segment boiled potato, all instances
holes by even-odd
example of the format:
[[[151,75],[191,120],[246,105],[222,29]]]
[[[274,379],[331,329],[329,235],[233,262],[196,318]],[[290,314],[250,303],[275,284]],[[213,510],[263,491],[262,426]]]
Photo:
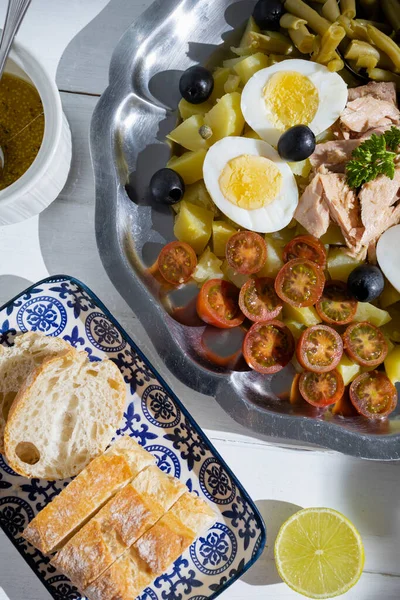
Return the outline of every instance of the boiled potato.
[[[242,59],[233,65],[233,69],[239,76],[243,85],[245,85],[254,74],[258,71],[269,66],[268,56],[260,52],[259,52]]]
[[[191,203],[205,208],[210,211],[214,212],[215,217],[216,216],[220,215],[220,212],[211,198],[202,179],[190,185],[185,186],[184,200]],[[171,206],[175,212],[179,212],[180,208],[180,202],[179,202]]]
[[[331,223],[328,228],[327,232],[319,240],[324,244],[344,246],[345,242],[342,232],[339,226],[335,224]]]
[[[212,225],[212,234],[213,250],[216,256],[221,256],[225,257],[226,244],[229,239],[233,234],[237,232],[237,229],[225,221],[214,221]]]
[[[283,308],[283,313],[284,319],[291,319],[295,321],[308,327],[322,323],[320,318],[314,307],[299,307],[301,308],[294,307],[288,304],[284,303]]]
[[[330,248],[327,260],[327,268],[330,275],[333,280],[338,280],[346,282],[351,272],[363,262],[346,254],[348,249],[341,247],[337,248]]]
[[[238,58],[234,58],[228,59],[223,61],[223,68],[227,68],[230,70],[237,64],[244,59],[241,58],[243,57],[236,57]]]
[[[224,86],[224,89],[225,93],[231,93],[236,91],[239,89],[241,81],[240,82],[240,78],[238,75],[230,74]]]
[[[199,130],[204,124],[204,119],[202,115],[193,115],[185,120],[167,135],[166,137],[187,149],[192,151],[196,151],[208,147],[208,142],[200,135]]]
[[[200,206],[182,200],[180,210],[175,220],[174,230],[174,234],[177,239],[188,243],[195,251],[198,255],[202,253],[208,242],[211,236],[214,213]]]
[[[241,96],[237,91],[230,94],[225,94],[211,110],[204,117],[205,122],[211,129],[213,134],[209,141],[212,144],[221,139],[228,136],[239,136],[242,132],[244,125],[244,119],[241,110]]]
[[[238,273],[230,266],[226,260],[225,260],[222,265],[221,269],[223,273],[225,278],[233,283],[236,287],[241,288],[251,276]]]
[[[197,182],[203,178],[203,165],[207,150],[205,149],[201,149],[194,152],[187,152],[178,157],[176,156],[171,157],[167,164],[168,167],[176,171],[182,178],[187,185]]]
[[[399,301],[400,301],[400,293],[392,286],[388,280],[385,280],[385,286],[383,291],[379,298],[379,303],[381,308],[385,309]]]
[[[395,348],[389,353],[384,362],[386,373],[391,382],[395,385],[398,382],[400,382],[400,346],[395,346]]]
[[[211,251],[208,246],[199,259],[195,270],[192,276],[194,280],[198,283],[203,283],[209,279],[218,278],[222,278],[223,274],[221,270],[222,261],[215,256]]]
[[[260,29],[256,23],[253,17],[251,16],[248,21],[244,32],[240,42],[239,47],[243,48],[249,46],[251,42],[251,33],[261,33]]]
[[[212,104],[216,103],[218,99],[222,98],[226,92],[225,89],[225,85],[231,74],[231,71],[229,67],[224,67],[222,68],[218,68],[213,72],[214,86],[213,91],[211,95],[209,100]]]
[[[293,173],[293,174],[304,178],[308,177],[309,174],[311,170],[311,164],[309,160],[310,159],[304,159],[306,160],[295,162],[288,162],[288,165]]]
[[[376,327],[380,327],[386,324],[391,320],[391,316],[387,311],[380,309],[369,303],[365,303],[359,302],[356,313],[353,320],[356,322],[366,321],[376,326]]]
[[[179,101],[178,107],[180,115],[183,120],[187,119],[194,115],[199,115],[204,116],[212,107],[212,102],[208,101],[198,104],[193,104],[188,102],[183,98]]]
[[[267,258],[264,266],[258,274],[257,273],[258,277],[270,277],[275,278],[277,274],[283,265],[283,248],[279,241],[265,235],[265,239],[267,247]]]
[[[293,335],[293,336],[296,341],[297,342],[305,328],[304,324],[300,323],[294,319],[290,319],[284,318],[283,320],[284,324],[288,327]]]
[[[338,366],[337,365],[337,369],[342,376],[345,386],[352,382],[361,372],[361,366],[354,362],[349,358],[348,358],[346,354],[343,354]]]
[[[391,320],[385,324],[384,328],[384,332],[387,338],[399,344],[400,340],[400,304],[396,303],[388,307],[388,311],[381,311],[390,316]]]

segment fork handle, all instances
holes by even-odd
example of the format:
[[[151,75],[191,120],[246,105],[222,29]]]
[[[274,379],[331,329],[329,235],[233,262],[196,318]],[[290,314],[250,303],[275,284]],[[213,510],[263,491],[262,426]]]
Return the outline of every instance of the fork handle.
[[[10,51],[12,43],[27,10],[30,4],[31,0],[9,0],[7,10],[5,22],[0,42],[0,80],[2,76],[8,55]]]

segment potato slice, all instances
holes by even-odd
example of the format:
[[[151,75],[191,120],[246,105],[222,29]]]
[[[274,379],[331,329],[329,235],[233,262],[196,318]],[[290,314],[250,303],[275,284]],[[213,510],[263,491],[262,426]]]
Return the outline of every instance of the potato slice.
[[[345,386],[352,382],[361,372],[361,366],[354,362],[349,358],[348,358],[346,354],[343,354],[338,366],[337,365],[337,369],[342,376]]]
[[[233,234],[237,232],[237,228],[234,227],[225,221],[214,221],[212,225],[212,232],[213,250],[217,257],[218,256],[225,257],[226,244],[229,239]]]
[[[283,246],[279,241],[272,238],[268,236],[265,236],[265,239],[267,247],[267,258],[264,266],[261,270],[257,275],[259,277],[270,277],[275,278],[279,271],[282,267],[284,263],[283,260]]]
[[[330,275],[333,280],[338,280],[346,282],[351,272],[363,262],[358,259],[349,256],[346,248],[342,247],[330,248],[327,260],[327,268]]]
[[[208,246],[200,257],[198,263],[194,272],[192,276],[194,280],[198,283],[203,283],[209,279],[218,278],[223,278],[223,274],[221,270],[222,261],[213,254]]]
[[[306,307],[300,308],[294,307],[288,304],[284,303],[283,308],[283,315],[285,319],[291,319],[308,327],[321,323],[321,320],[319,316],[314,307]]]
[[[189,244],[195,251],[198,255],[202,253],[208,242],[211,236],[214,213],[200,206],[182,200],[180,210],[175,220],[174,231],[174,235],[179,241],[183,241]]]
[[[201,149],[194,152],[187,152],[178,157],[173,155],[168,162],[166,166],[178,172],[184,181],[184,183],[188,185],[197,182],[203,178],[203,165],[207,150],[205,149]]]
[[[233,69],[239,76],[243,85],[245,85],[254,74],[258,71],[269,66],[269,61],[268,56],[260,52],[258,52],[243,59],[233,65]]]
[[[400,293],[392,286],[388,280],[385,280],[385,286],[383,291],[379,298],[379,303],[381,308],[385,309],[399,301],[400,301]]]
[[[285,325],[289,328],[296,342],[298,341],[302,333],[305,329],[305,328],[304,324],[298,322],[293,319],[288,319],[284,318],[283,321]]]
[[[166,136],[169,139],[177,143],[188,150],[195,151],[209,147],[208,146],[208,142],[200,135],[199,130],[204,124],[204,116],[197,114],[199,115],[193,115],[185,120]]]
[[[225,93],[231,93],[239,90],[239,89],[241,82],[240,78],[238,75],[230,74],[224,86],[224,89]]]
[[[356,313],[353,320],[356,322],[366,321],[376,326],[376,327],[380,327],[388,323],[392,318],[388,312],[376,307],[372,304],[363,302],[359,302]]]
[[[209,100],[211,104],[215,104],[225,93],[225,85],[231,73],[230,67],[221,67],[223,68],[218,68],[213,72],[214,86],[213,91],[211,95]]]
[[[251,277],[248,275],[240,274],[230,267],[230,266],[225,259],[222,265],[221,269],[223,273],[225,278],[233,283],[236,287],[241,288],[246,282]]]
[[[244,119],[241,110],[241,96],[237,91],[230,94],[225,94],[211,110],[204,117],[205,124],[211,128],[213,134],[209,141],[212,144],[221,139],[228,136],[239,136],[242,132],[244,125]]]
[[[194,104],[187,102],[183,97],[178,104],[179,113],[182,119],[185,120],[189,118],[194,115],[199,115],[204,116],[212,107],[212,102],[208,101],[198,104]]]
[[[385,360],[384,364],[387,376],[394,385],[398,382],[400,382],[400,347],[398,344],[388,355]]]

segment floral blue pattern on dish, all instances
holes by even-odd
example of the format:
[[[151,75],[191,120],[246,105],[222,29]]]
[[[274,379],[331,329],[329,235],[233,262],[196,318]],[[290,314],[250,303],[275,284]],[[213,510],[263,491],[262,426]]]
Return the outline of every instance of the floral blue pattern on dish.
[[[262,553],[266,539],[265,526],[254,504],[230,470],[180,402],[117,322],[91,291],[77,280],[64,276],[56,276],[32,286],[0,309],[0,344],[10,346],[19,331],[39,331],[52,336],[61,336],[77,349],[87,351],[92,361],[108,357],[118,365],[125,379],[127,390],[127,403],[123,419],[116,435],[130,435],[155,456],[159,467],[164,471],[180,478],[190,490],[211,502],[218,516],[217,523],[203,536],[196,540],[171,568],[142,593],[139,600],[209,600],[215,598],[248,569]],[[56,600],[81,600],[81,595],[65,576],[57,572],[45,557],[22,538],[21,533],[30,520],[68,484],[69,480],[50,482],[37,479],[30,480],[16,475],[0,454],[0,526]]]

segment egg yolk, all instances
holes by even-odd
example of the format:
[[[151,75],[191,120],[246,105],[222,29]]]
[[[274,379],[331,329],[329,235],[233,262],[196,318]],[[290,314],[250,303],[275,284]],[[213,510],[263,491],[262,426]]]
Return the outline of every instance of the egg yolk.
[[[275,127],[280,130],[284,131],[290,127],[301,124],[306,125],[310,124],[318,110],[319,100],[318,90],[308,77],[297,72],[278,72],[271,76],[263,90],[263,94],[267,109],[270,114],[270,119]]]
[[[261,208],[268,205],[275,199],[281,188],[282,184],[282,174],[275,164],[270,160],[262,156],[246,155],[241,155],[230,160],[225,166],[220,176],[219,181],[220,189],[226,199],[234,205],[247,210],[253,210]]]

